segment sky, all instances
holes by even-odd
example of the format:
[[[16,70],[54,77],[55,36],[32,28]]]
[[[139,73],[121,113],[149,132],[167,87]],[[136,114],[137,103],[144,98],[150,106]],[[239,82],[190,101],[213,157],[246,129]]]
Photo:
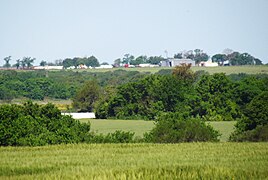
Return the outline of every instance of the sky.
[[[141,55],[166,57],[165,50],[169,57],[184,50],[200,49],[212,56],[218,53],[222,53],[224,49],[228,48],[242,53],[246,52],[268,64],[268,0],[0,0],[0,65],[4,64],[4,57],[12,56],[11,64],[15,64],[16,60],[25,57],[36,57],[35,65],[39,65],[41,61],[53,62],[58,59],[89,56],[93,55],[101,62],[113,63],[114,59],[121,58],[126,54],[131,54],[136,57]]]

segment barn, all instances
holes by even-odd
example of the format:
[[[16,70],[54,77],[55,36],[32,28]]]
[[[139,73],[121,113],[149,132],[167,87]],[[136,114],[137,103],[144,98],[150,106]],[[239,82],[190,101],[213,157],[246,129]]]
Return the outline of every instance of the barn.
[[[162,68],[163,67],[171,67],[180,66],[182,64],[191,64],[191,66],[195,66],[195,61],[194,61],[191,59],[179,59],[173,58],[169,58],[160,62]]]

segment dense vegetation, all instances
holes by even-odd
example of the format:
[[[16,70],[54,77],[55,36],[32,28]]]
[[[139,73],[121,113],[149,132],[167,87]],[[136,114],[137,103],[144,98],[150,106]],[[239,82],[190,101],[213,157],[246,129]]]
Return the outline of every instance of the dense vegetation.
[[[227,76],[222,73],[216,73],[212,75],[207,74],[204,72],[196,72],[195,74],[189,69],[180,67],[179,69],[175,69],[172,74],[166,74],[162,75],[158,74],[149,75],[142,79],[141,79],[121,85],[113,90],[109,89],[104,92],[103,95],[96,104],[96,114],[98,118],[138,119],[156,119],[161,113],[174,112],[179,112],[188,116],[201,117],[207,121],[229,121],[238,120],[247,115],[248,114],[244,114],[246,108],[252,100],[255,97],[268,89],[268,79],[267,75],[249,75],[243,74]]]
[[[155,74],[149,74],[132,71],[126,71],[120,70],[104,72],[103,73],[80,71],[30,71],[26,72],[8,71],[1,71],[0,78],[0,98],[6,100],[16,97],[27,97],[33,99],[44,99],[45,97],[62,98],[73,98],[73,107],[80,111],[90,111],[95,110],[97,118],[136,119],[157,120],[156,127],[146,137],[148,138],[140,141],[157,142],[180,142],[203,141],[217,141],[219,135],[202,121],[237,121],[237,129],[230,139],[234,141],[267,141],[267,107],[268,97],[267,99],[268,79],[267,75],[252,75],[240,74],[228,76],[222,73],[217,73],[210,75],[203,71],[198,71],[194,73],[187,64],[171,70],[162,70]],[[50,129],[44,130],[47,125],[41,125],[37,120],[44,118],[39,109],[32,117],[28,117],[30,112],[21,113],[21,109],[13,120],[15,124],[23,122],[22,125],[26,127],[23,135],[20,134],[17,136],[26,137],[26,140],[16,139],[9,145],[20,145],[51,144],[75,142],[134,142],[133,135],[123,132],[115,132],[118,134],[102,135],[94,135],[87,132],[85,136],[77,137],[71,140],[58,140],[55,134],[56,140],[49,139],[41,142],[39,135],[50,133]],[[40,130],[34,133],[26,122],[33,123],[33,125],[40,125]],[[16,105],[3,107],[8,108],[27,109],[28,105],[22,108]],[[3,116],[1,123],[10,122],[4,118],[9,116]],[[175,133],[179,129],[188,129],[185,132]],[[179,114],[179,116],[173,116],[172,113]],[[55,109],[54,111],[60,114],[60,111]],[[29,135],[25,132],[29,130]],[[40,132],[40,134],[30,134]],[[79,136],[73,134],[70,136]],[[38,107],[42,109],[46,107]],[[25,122],[21,118],[26,119]]]
[[[74,119],[69,116],[61,115],[61,113],[53,104],[49,104],[42,106],[31,102],[27,102],[23,105],[0,105],[0,146],[38,146],[54,144],[79,143],[127,143],[134,142],[134,133],[127,132],[121,131],[117,131],[103,135],[104,134],[96,134],[90,132],[90,123],[80,123],[80,121]]]
[[[90,125],[85,123],[81,123],[78,121],[73,119],[69,116],[63,116],[59,110],[52,104],[48,104],[44,106],[40,106],[31,102],[26,102],[23,106],[19,105],[4,105],[0,106],[0,145],[5,146],[26,146],[24,145],[32,146],[36,146],[52,144],[71,143],[85,142],[88,137],[88,133],[90,129]]]
[[[85,82],[95,79],[102,87],[109,85],[118,85],[144,77],[145,73],[140,73],[136,71],[128,71],[120,70],[105,72],[90,72],[82,71],[84,72],[70,71],[46,71],[42,70],[38,71],[19,71],[10,70],[6,71],[0,71],[0,100],[11,100],[15,98],[20,98],[25,97],[34,100],[42,100],[47,97],[49,98],[62,99],[68,99],[73,98],[78,90],[83,86]]]

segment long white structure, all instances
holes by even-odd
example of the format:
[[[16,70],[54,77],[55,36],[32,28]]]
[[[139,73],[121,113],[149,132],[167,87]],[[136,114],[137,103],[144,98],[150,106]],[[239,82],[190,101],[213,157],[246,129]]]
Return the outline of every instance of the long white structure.
[[[62,115],[69,115],[73,117],[71,118],[78,119],[86,119],[91,118],[92,119],[96,118],[95,115],[95,113],[90,112],[92,113],[86,112],[88,113],[62,113]]]

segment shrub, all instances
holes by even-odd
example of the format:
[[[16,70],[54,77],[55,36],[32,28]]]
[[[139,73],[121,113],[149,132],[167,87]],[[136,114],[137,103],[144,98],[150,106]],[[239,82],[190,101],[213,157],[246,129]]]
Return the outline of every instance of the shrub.
[[[247,131],[240,133],[233,133],[230,137],[230,141],[234,141],[241,142],[245,141],[256,142],[267,142],[268,140],[268,125],[263,125],[265,126],[257,126],[255,129]]]
[[[23,106],[17,105],[4,105],[0,106],[0,145],[5,146],[26,146],[36,146],[52,144],[69,143],[74,143],[83,142],[87,139],[89,135],[90,125],[83,123],[83,124],[78,121],[73,119],[69,116],[65,116],[61,115],[60,111],[53,105],[49,104],[42,106],[35,104],[31,102],[26,102]]]
[[[150,131],[149,133],[145,133],[144,136],[146,142],[163,143],[172,143],[187,142],[210,141],[218,141],[218,136],[220,136],[219,132],[213,129],[210,125],[206,125],[204,121],[203,122],[201,118],[183,117],[183,116],[176,113],[168,113],[164,115],[163,115],[157,120],[155,128]]]
[[[92,135],[90,139],[87,141],[90,143],[130,143],[135,142],[134,138],[134,134],[136,134],[131,132],[126,132],[117,130],[113,133],[109,133],[106,135],[102,134],[96,135],[98,134],[90,134]]]

